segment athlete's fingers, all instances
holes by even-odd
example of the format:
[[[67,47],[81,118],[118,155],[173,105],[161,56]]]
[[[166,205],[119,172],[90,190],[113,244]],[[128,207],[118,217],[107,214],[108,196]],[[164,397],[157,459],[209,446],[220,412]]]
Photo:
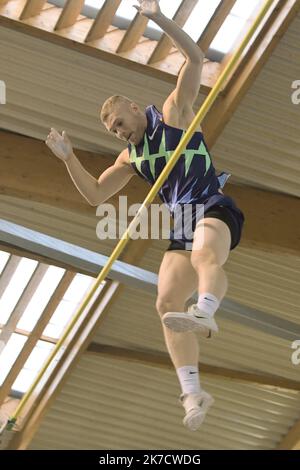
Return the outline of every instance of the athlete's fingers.
[[[54,128],[51,128],[51,131],[52,135],[56,136],[56,137],[60,136],[61,137],[60,133]]]

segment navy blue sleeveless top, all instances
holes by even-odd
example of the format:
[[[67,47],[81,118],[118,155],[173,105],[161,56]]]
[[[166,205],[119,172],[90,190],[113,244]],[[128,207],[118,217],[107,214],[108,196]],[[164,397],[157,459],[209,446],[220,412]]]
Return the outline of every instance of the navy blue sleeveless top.
[[[196,131],[193,135],[184,152],[179,158],[167,179],[163,184],[158,193],[160,198],[168,207],[172,216],[178,205],[187,204],[204,204],[204,214],[209,208],[215,205],[221,205],[229,207],[241,215],[241,211],[236,206],[232,198],[219,192],[219,188],[223,188],[231,174],[223,172],[217,176],[207,147],[202,132]],[[128,147],[131,165],[139,175],[151,185],[155,182],[175,150],[186,131],[178,128],[172,127],[164,123],[162,114],[152,105],[146,108],[147,128],[142,140],[138,145],[129,144]]]

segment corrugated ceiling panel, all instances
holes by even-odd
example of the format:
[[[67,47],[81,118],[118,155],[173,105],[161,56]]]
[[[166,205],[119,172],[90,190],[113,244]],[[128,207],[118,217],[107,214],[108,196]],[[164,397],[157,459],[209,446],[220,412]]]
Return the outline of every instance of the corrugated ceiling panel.
[[[74,212],[61,209],[48,205],[3,195],[0,195],[0,217],[15,223],[60,239],[79,245],[83,247],[105,255],[110,255],[116,243],[114,240],[98,240],[96,232],[96,227],[99,219],[96,215],[96,207],[94,216],[85,216]]]
[[[0,127],[40,139],[45,139],[51,126],[67,130],[75,147],[98,152],[104,151],[110,154],[118,153],[125,148],[123,144],[105,130],[99,119],[99,107],[108,97],[117,93],[129,96],[145,107],[150,103],[160,105],[162,101],[172,90],[172,84],[102,60],[91,57],[21,33],[0,27],[1,80],[6,81],[7,91],[7,104],[0,107]],[[147,88],[147,96],[144,95]]]
[[[260,310],[277,315],[282,318],[298,323],[300,323],[299,309],[300,297],[299,286],[300,258],[292,255],[286,254],[264,252],[259,250],[244,248],[242,241],[240,246],[231,252],[230,256],[224,267],[228,275],[229,281],[228,297],[244,305]],[[153,272],[158,273],[160,264],[164,250],[169,244],[162,241],[153,241],[147,252],[143,259],[143,268]]]
[[[193,434],[182,426],[183,409],[177,401],[179,394],[179,388],[176,376],[173,371],[102,357],[90,357],[85,355],[70,377],[41,425],[30,446],[30,449],[195,449],[273,449],[286,433],[299,412],[300,400],[300,393],[272,389],[212,378],[202,380],[203,386],[214,396],[216,401],[201,429]]]
[[[300,271],[300,258],[295,256],[285,254],[273,253],[268,253],[253,249],[240,248],[232,252],[228,262],[225,266],[229,279],[229,288],[227,296],[243,304],[266,312],[271,313],[296,323],[300,323],[299,307],[300,297],[299,287]]]

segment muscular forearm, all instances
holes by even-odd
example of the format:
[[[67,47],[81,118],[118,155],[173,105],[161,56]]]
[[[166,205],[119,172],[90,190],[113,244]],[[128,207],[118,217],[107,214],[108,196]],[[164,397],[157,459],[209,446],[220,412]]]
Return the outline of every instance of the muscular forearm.
[[[70,175],[72,180],[79,191],[82,195],[88,202],[89,204],[93,205],[94,203],[97,191],[97,187],[98,183],[96,179],[86,171],[77,158],[73,152],[67,160],[66,160],[65,164]]]
[[[170,38],[174,42],[176,46],[187,58],[193,62],[196,62],[204,59],[204,54],[197,44],[191,39],[189,35],[182,30],[176,23],[175,21],[168,18],[161,13],[151,19],[160,26],[160,27]]]

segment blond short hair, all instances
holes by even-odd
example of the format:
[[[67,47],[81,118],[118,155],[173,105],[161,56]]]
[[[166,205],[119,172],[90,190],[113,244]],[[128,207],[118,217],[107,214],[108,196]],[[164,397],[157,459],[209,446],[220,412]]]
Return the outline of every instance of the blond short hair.
[[[110,115],[116,107],[118,105],[126,103],[126,104],[130,105],[133,101],[124,96],[120,95],[114,95],[107,99],[102,106],[100,114],[101,122],[105,123]]]

